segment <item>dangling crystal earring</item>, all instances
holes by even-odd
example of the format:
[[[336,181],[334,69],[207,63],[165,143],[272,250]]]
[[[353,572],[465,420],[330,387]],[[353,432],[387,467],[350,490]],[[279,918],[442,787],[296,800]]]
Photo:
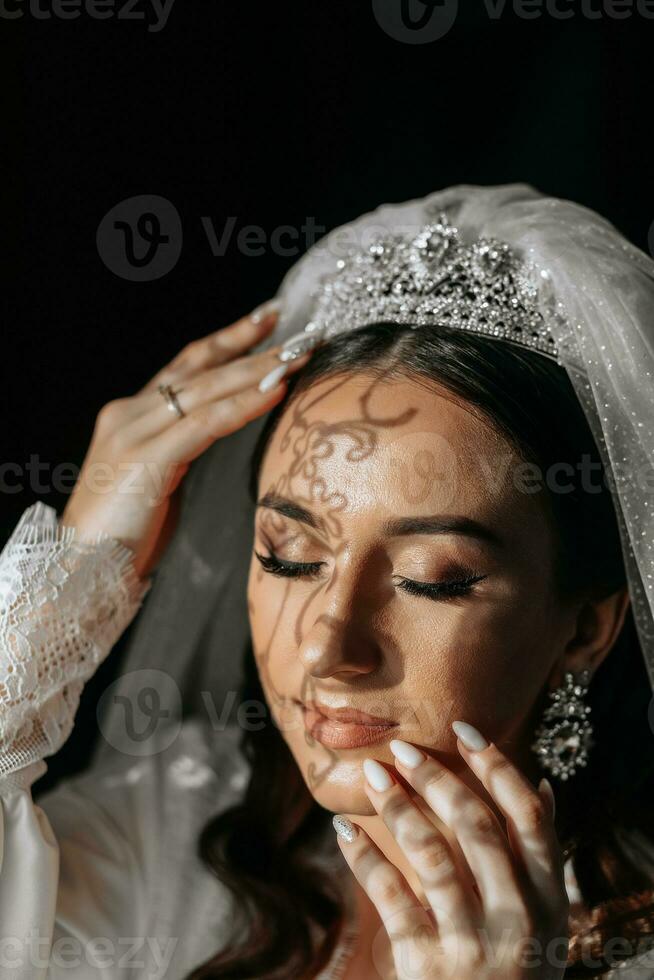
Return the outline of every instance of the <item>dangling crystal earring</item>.
[[[595,744],[592,736],[593,728],[587,716],[592,709],[583,702],[592,674],[585,668],[576,680],[572,672],[565,672],[564,683],[549,694],[552,701],[545,710],[541,724],[535,733],[536,739],[531,747],[538,757],[542,767],[561,780],[566,780],[574,775],[578,766],[586,766],[590,748]]]

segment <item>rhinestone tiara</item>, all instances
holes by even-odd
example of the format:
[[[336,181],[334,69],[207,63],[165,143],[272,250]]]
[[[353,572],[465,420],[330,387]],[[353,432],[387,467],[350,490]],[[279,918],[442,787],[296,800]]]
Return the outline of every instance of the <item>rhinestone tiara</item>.
[[[416,235],[389,233],[375,239],[365,248],[353,248],[335,263],[335,270],[322,276],[312,295],[314,305],[310,320],[301,331],[285,343],[282,359],[288,360],[332,336],[378,322],[390,322],[415,327],[434,324],[486,335],[531,349],[558,361],[558,351],[549,320],[541,310],[541,287],[550,274],[518,256],[507,243],[491,238],[480,238],[470,244],[465,243],[444,212],[436,220],[423,226]]]

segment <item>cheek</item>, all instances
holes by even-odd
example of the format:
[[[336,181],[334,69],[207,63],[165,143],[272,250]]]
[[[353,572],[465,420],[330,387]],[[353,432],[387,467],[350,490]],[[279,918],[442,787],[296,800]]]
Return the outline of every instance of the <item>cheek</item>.
[[[250,568],[247,590],[248,612],[252,645],[263,689],[272,710],[276,713],[283,708],[283,699],[289,692],[292,686],[291,681],[298,672],[296,625],[301,614],[298,602],[293,603],[293,592],[287,580],[275,578],[261,571],[257,558],[253,558]]]
[[[416,699],[445,713],[448,721],[467,716],[481,720],[486,716],[499,726],[526,712],[541,692],[552,664],[558,653],[554,618],[544,606],[524,601],[523,597],[514,596],[501,602],[479,601],[455,607],[441,607],[413,630],[419,635],[413,653],[406,645],[406,629],[403,644],[405,654],[402,685],[408,695],[412,690]]]
[[[290,638],[296,634],[296,625],[299,621],[301,605],[297,598],[298,594],[293,588],[292,580],[273,576],[263,571],[257,559],[253,556],[250,566],[247,590],[248,613],[251,633],[255,654],[261,654],[282,644],[288,650],[294,646]]]

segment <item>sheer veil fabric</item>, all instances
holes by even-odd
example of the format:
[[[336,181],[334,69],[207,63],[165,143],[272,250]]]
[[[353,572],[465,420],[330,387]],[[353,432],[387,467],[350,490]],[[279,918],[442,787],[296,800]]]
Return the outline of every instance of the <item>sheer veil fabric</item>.
[[[654,260],[626,240],[608,221],[581,205],[544,195],[527,184],[493,186],[457,185],[405,203],[386,204],[327,234],[295,263],[281,282],[276,298],[283,304],[274,332],[256,350],[264,350],[303,330],[315,303],[315,290],[348,248],[365,246],[376,234],[394,230],[413,234],[443,211],[465,238],[492,237],[506,242],[539,269],[539,306],[549,322],[559,350],[559,360],[569,374],[599,446],[613,486],[632,601],[650,682],[654,689],[654,327]],[[212,446],[192,466],[184,482],[179,524],[162,562],[153,574],[152,587],[130,637],[112,697],[101,700],[99,757],[125,750],[125,697],[136,703],[143,688],[155,689],[159,706],[173,716],[207,712],[217,732],[237,698],[243,653],[249,632],[246,587],[253,532],[253,509],[247,490],[249,460],[264,419],[260,418]]]

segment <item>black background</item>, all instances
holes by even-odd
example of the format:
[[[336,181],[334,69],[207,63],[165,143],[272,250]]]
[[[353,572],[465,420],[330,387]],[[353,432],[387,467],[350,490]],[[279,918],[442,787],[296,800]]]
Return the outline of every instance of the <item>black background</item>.
[[[270,296],[297,255],[246,255],[233,244],[222,258],[212,255],[200,218],[210,216],[218,230],[231,215],[237,228],[256,224],[268,236],[278,225],[302,226],[308,217],[327,230],[383,203],[419,197],[449,184],[525,181],[550,194],[571,198],[600,211],[640,247],[647,249],[654,208],[649,147],[652,115],[654,22],[641,16],[588,18],[575,3],[566,21],[546,13],[528,21],[508,9],[493,19],[482,2],[468,3],[447,35],[429,44],[406,44],[388,36],[375,18],[370,1],[261,3],[175,0],[165,28],[149,32],[147,20],[37,19],[24,4],[21,18],[0,23],[12,49],[26,54],[20,89],[25,111],[10,126],[18,158],[7,178],[22,207],[15,233],[5,225],[6,252],[22,256],[4,359],[3,459],[24,467],[33,454],[47,467],[41,490],[26,471],[21,492],[2,492],[3,541],[26,506],[39,499],[62,511],[66,495],[51,488],[52,467],[63,462],[81,465],[98,409],[109,399],[133,393],[189,340],[225,325]],[[110,272],[95,247],[99,220],[118,202],[139,194],[160,194],[175,204],[183,222],[183,251],[173,271],[155,282],[130,282]],[[72,738],[39,786],[82,763],[95,731],[94,709],[98,694],[120,662],[121,643],[85,690],[77,724],[90,739]]]

